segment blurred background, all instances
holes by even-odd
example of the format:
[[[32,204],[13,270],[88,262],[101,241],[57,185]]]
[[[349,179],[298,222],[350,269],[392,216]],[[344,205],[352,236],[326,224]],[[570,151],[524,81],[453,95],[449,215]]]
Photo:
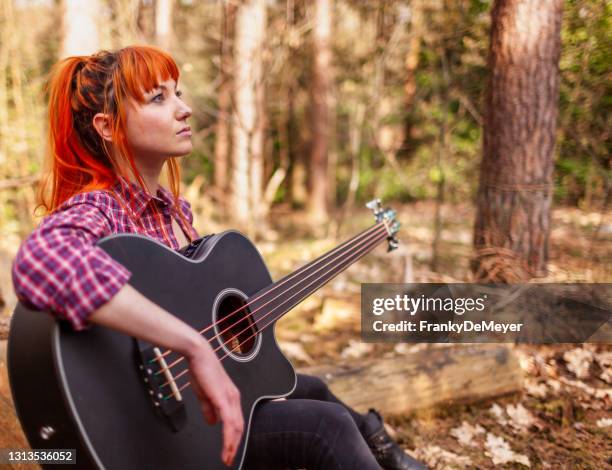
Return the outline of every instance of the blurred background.
[[[424,354],[423,346],[359,344],[359,284],[365,282],[609,282],[612,278],[612,220],[610,216],[611,51],[610,2],[606,0],[285,0],[0,0],[0,294],[5,322],[15,305],[9,267],[21,241],[37,224],[35,193],[46,148],[46,78],[51,65],[61,58],[139,43],[155,44],[172,53],[181,70],[180,85],[192,110],[194,152],[182,160],[184,196],[191,201],[200,235],[238,227],[254,239],[276,279],[373,224],[365,203],[376,196],[399,212],[401,248],[388,254],[381,247],[280,321],[277,332],[284,350],[301,367],[384,358],[408,361],[405,354]],[[610,349],[607,345],[512,348],[523,378],[502,390],[489,385],[465,398],[476,405],[454,405],[450,394],[421,406],[410,404],[396,410],[395,430],[405,447],[435,468],[529,464],[541,469],[569,462],[573,468],[600,468],[605,459],[604,435],[611,423],[604,411],[610,404]],[[432,387],[424,396],[438,394]]]

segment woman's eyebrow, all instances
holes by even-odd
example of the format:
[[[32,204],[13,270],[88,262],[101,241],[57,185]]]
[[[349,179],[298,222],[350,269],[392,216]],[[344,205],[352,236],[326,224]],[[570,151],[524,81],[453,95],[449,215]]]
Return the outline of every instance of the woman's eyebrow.
[[[161,90],[166,90],[169,88],[165,85],[162,84],[158,85],[152,90],[163,89]],[[175,91],[178,87],[178,84],[175,84],[174,90],[175,88]]]

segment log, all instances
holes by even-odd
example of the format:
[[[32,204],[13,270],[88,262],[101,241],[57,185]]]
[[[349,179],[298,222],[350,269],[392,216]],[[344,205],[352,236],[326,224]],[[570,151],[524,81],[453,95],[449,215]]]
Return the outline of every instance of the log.
[[[12,399],[8,378],[6,363],[6,352],[7,340],[0,340],[0,442],[0,449],[13,449],[26,450],[31,449],[29,445],[17,418]],[[1,467],[17,470],[34,469],[41,468],[34,464],[5,464]]]
[[[391,358],[363,360],[341,365],[302,367],[299,372],[317,376],[324,380],[335,394],[346,403],[360,412],[365,412],[372,407],[387,415],[396,415],[427,408],[455,403],[467,403],[519,391],[522,385],[522,371],[512,348],[503,344],[471,344],[432,348]]]

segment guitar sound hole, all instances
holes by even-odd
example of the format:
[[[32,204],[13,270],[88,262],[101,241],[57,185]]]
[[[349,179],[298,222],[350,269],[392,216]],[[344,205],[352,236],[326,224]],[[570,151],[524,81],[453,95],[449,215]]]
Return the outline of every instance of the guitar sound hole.
[[[244,308],[246,302],[242,297],[234,293],[229,293],[222,298],[218,304],[217,313],[217,334],[219,334],[219,340],[232,355],[238,358],[247,356],[252,352],[256,345],[258,337],[258,330],[248,307]]]

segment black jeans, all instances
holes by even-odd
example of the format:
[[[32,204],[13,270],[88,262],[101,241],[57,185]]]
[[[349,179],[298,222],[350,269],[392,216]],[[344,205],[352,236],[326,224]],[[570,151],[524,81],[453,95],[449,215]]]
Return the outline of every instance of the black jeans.
[[[298,374],[297,387],[284,401],[267,401],[259,403],[254,410],[244,465],[245,470],[302,469],[302,468],[327,470],[380,469],[363,436],[364,417],[345,405],[333,395],[325,383],[316,377]]]

